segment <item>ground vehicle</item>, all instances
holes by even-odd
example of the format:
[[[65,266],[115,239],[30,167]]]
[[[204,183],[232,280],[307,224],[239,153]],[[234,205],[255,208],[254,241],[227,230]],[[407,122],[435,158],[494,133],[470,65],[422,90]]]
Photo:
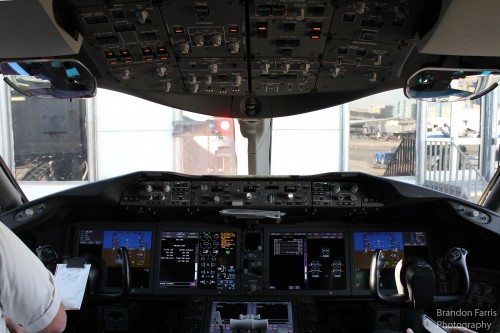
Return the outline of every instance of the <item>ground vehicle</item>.
[[[374,163],[379,164],[390,164],[390,163],[392,160],[394,155],[395,149],[393,149],[389,152],[377,152],[374,156]]]
[[[130,237],[134,260],[132,289],[120,298],[101,294],[118,291],[119,273],[110,266],[107,281],[90,296],[82,311],[71,314],[69,331],[132,331],[202,332],[215,331],[215,309],[221,310],[226,326],[233,308],[262,309],[274,320],[272,330],[301,332],[370,331],[379,328],[403,329],[398,323],[406,311],[378,306],[369,295],[367,281],[366,242],[391,240],[392,234],[402,239],[413,238],[414,242],[403,242],[405,252],[419,252],[435,267],[440,294],[454,291],[447,271],[438,264],[452,246],[467,247],[473,285],[467,303],[453,307],[472,311],[473,316],[452,315],[459,322],[492,324],[498,307],[499,267],[492,255],[499,252],[499,218],[496,206],[483,207],[415,186],[356,173],[341,172],[315,176],[269,176],[270,121],[262,119],[311,111],[401,86],[416,71],[426,66],[499,68],[493,35],[476,41],[474,49],[467,49],[467,36],[440,36],[447,24],[442,15],[464,12],[446,2],[426,1],[355,2],[347,1],[229,1],[219,2],[153,1],[61,1],[63,14],[83,36],[83,47],[76,57],[95,73],[99,86],[143,97],[156,102],[215,116],[242,118],[241,125],[249,142],[248,168],[253,177],[186,176],[162,171],[147,171],[132,173],[25,203],[15,199],[3,204],[2,221],[15,230],[29,246],[52,245],[60,255],[74,256],[103,251],[92,246],[104,245],[103,236]],[[249,218],[221,217],[219,210],[238,207],[286,211],[278,225],[275,218],[253,216]],[[57,36],[33,36],[30,58],[50,56],[38,42],[58,41]],[[470,15],[470,30],[483,28],[483,15]],[[300,260],[281,261],[278,249],[299,254]],[[305,240],[319,246],[319,252],[304,251]],[[12,39],[9,51],[27,52]],[[215,258],[217,271],[201,265]],[[305,255],[316,258],[307,262],[307,278],[303,278]],[[31,17],[29,22],[45,22],[46,16]],[[152,144],[140,142],[143,151]],[[443,40],[451,40],[454,45],[444,45]],[[224,246],[215,239],[224,237]],[[107,255],[114,249],[104,246]],[[476,308],[486,314],[476,316]],[[67,56],[67,49],[56,55]],[[285,137],[283,146],[293,139]],[[328,261],[331,252],[338,256]]]

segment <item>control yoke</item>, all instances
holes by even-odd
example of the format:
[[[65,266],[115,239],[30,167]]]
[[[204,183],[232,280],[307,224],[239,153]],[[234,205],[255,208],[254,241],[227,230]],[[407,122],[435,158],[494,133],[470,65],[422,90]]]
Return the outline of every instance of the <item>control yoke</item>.
[[[85,259],[85,263],[89,263],[92,265],[89,277],[90,296],[92,300],[97,300],[101,301],[108,300],[116,300],[127,294],[130,290],[131,284],[130,261],[127,249],[126,247],[121,247],[117,249],[116,265],[121,269],[121,284],[120,291],[114,292],[102,292],[100,289],[106,284],[107,269],[106,265],[101,263],[102,259],[98,258],[99,262],[97,262],[90,255]]]
[[[449,267],[454,267],[458,272],[460,281],[458,292],[452,295],[435,296],[435,277],[431,266],[419,257],[413,256],[403,259],[396,268],[396,281],[398,285],[398,294],[388,295],[382,293],[380,289],[379,279],[381,270],[385,264],[385,258],[382,250],[378,249],[374,251],[371,263],[369,283],[371,293],[376,300],[384,304],[395,307],[404,307],[418,309],[422,309],[450,304],[457,302],[467,295],[470,284],[468,270],[466,264],[466,256],[468,252],[462,248],[455,247],[450,250],[445,259],[445,261]]]

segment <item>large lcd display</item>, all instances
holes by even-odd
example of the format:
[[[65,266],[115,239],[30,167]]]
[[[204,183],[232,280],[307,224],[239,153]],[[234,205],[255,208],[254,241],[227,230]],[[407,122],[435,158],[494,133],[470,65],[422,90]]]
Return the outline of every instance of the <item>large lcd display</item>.
[[[120,287],[121,281],[121,272],[116,263],[117,250],[121,247],[126,247],[129,255],[130,262],[131,284],[131,288],[150,288],[151,252],[153,235],[152,237],[152,231],[144,230],[114,230],[92,229],[80,229],[79,234],[78,247],[77,251],[79,256],[90,254],[102,258],[108,267],[106,287]]]
[[[269,251],[268,260],[269,274],[268,289],[272,291],[298,291],[302,290],[313,291],[339,291],[347,289],[346,263],[346,246],[344,232],[269,232],[268,247]]]
[[[371,261],[373,256],[373,252],[377,249],[383,250],[386,263],[384,268],[381,271],[380,280],[380,289],[396,289],[395,270],[397,263],[405,257],[416,255],[427,261],[429,260],[429,252],[427,234],[425,231],[360,231],[353,233],[354,255],[354,290],[364,290],[369,289],[369,277]]]
[[[222,290],[237,290],[237,276],[236,272],[237,260],[237,232],[218,232],[210,231],[198,232],[176,231],[161,231],[161,247],[159,277],[159,287],[173,289]]]

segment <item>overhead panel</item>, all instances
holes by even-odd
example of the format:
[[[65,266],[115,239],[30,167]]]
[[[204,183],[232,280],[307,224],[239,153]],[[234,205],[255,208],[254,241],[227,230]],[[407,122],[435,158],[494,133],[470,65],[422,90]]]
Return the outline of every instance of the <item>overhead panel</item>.
[[[327,46],[324,53],[321,73],[317,85],[318,91],[334,91],[339,92],[350,90],[354,87],[360,90],[380,86],[383,82],[394,79],[393,67],[400,55],[402,49],[407,46],[407,42],[415,37],[416,32],[415,25],[417,17],[425,2],[410,2],[402,0],[388,1],[337,1],[332,23],[329,32],[332,40]]]
[[[243,95],[248,92],[248,84],[246,58],[245,6],[243,2],[235,1],[202,2],[180,0],[163,2],[161,6],[161,12],[165,20],[167,29],[170,36],[175,56],[179,59],[179,67],[185,87],[193,93],[212,95]]]
[[[306,93],[314,90],[320,66],[320,59],[328,39],[327,33],[330,25],[334,7],[330,2],[320,1],[295,1],[291,0],[273,1],[258,0],[249,3],[249,28],[251,52],[251,68],[252,90],[258,95],[281,95]]]
[[[95,59],[97,63],[104,65],[104,72],[99,73],[105,77],[106,86],[110,88],[124,88],[131,86],[141,89],[160,92],[180,92],[185,90],[169,41],[168,36],[159,8],[148,2],[133,2],[115,3],[104,6],[85,6],[88,2],[77,2],[78,18],[85,37],[84,46],[91,57]]]

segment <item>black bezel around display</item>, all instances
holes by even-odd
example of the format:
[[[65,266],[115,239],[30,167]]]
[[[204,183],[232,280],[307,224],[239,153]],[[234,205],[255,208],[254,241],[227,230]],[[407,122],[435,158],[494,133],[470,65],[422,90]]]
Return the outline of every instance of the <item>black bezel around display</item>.
[[[351,280],[350,276],[351,272],[349,266],[351,262],[349,257],[350,239],[347,228],[330,228],[316,227],[304,228],[299,227],[297,228],[281,226],[277,227],[264,228],[264,258],[265,262],[264,281],[264,294],[269,295],[306,296],[334,296],[351,295]],[[336,290],[312,289],[308,290],[304,289],[296,290],[292,289],[282,290],[270,289],[270,251],[272,250],[269,245],[270,239],[270,234],[275,232],[284,233],[337,233],[342,232],[344,236],[345,265],[346,289]]]
[[[236,295],[240,294],[241,288],[241,251],[241,230],[234,228],[228,228],[227,226],[213,227],[200,226],[194,227],[190,225],[184,228],[180,227],[172,227],[167,224],[158,225],[156,240],[157,244],[156,259],[155,263],[156,269],[154,279],[154,291],[158,294],[185,295]],[[160,287],[160,264],[161,254],[160,256],[162,237],[162,232],[195,232],[199,233],[206,232],[234,232],[236,235],[236,261],[236,272],[235,289],[230,290],[216,289],[207,289],[178,287]]]
[[[139,227],[137,224],[127,223],[117,225],[113,223],[100,223],[98,224],[88,223],[77,224],[75,229],[74,246],[73,251],[74,255],[80,256],[84,253],[78,253],[80,242],[80,234],[81,230],[118,231],[147,231],[151,232],[151,243],[149,275],[148,288],[132,288],[129,292],[131,295],[136,294],[151,294],[153,291],[153,283],[155,274],[156,258],[156,229],[155,225],[149,224],[141,224]],[[115,287],[104,287],[101,292],[110,293],[119,292],[121,288]]]
[[[349,250],[350,256],[350,270],[352,294],[354,296],[366,296],[371,295],[369,288],[365,289],[356,289],[356,284],[355,247],[354,233],[357,232],[425,232],[426,234],[429,265],[434,266],[433,247],[433,238],[432,240],[433,233],[430,227],[426,225],[422,225],[417,227],[409,227],[406,225],[392,225],[389,227],[379,227],[367,226],[365,227],[361,226],[349,228],[349,236],[350,246]],[[382,292],[386,294],[393,294],[397,293],[397,289],[383,289]]]

